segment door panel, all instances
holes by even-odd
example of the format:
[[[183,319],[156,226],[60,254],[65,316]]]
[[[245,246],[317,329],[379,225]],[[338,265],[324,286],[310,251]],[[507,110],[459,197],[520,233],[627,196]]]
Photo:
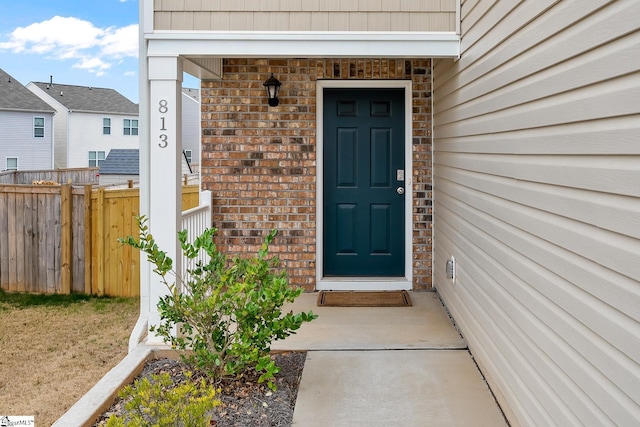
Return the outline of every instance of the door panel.
[[[370,181],[372,187],[383,188],[388,188],[391,184],[390,180],[391,160],[391,132],[387,129],[371,129],[371,166],[370,164],[371,177]]]
[[[334,237],[337,243],[337,253],[344,255],[349,254],[354,254],[356,251],[356,241],[357,237],[356,226],[357,222],[356,213],[357,206],[353,204],[341,204],[337,206],[337,216],[336,221],[339,226],[335,231],[335,235]]]
[[[405,169],[404,89],[324,89],[324,153],[324,275],[349,277],[386,276],[393,277],[404,276],[405,249],[404,232],[405,226],[404,195],[398,193],[397,188],[404,187],[404,182],[397,181],[397,171]]]
[[[393,227],[391,221],[391,206],[388,204],[375,204],[371,206],[370,216],[371,220],[370,232],[369,232],[371,244],[370,251],[371,254],[385,254],[389,255],[391,252],[391,234],[393,231]]]
[[[357,129],[337,129],[337,159],[336,172],[337,176],[336,181],[337,186],[342,188],[349,187],[354,187],[358,184],[356,183],[357,169],[357,141],[358,137],[357,133]]]

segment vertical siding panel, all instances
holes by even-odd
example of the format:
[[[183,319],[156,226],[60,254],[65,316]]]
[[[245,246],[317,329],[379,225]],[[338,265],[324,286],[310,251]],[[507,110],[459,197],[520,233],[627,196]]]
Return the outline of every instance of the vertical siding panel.
[[[301,11],[302,9],[302,4],[303,2],[299,0],[280,0],[279,10],[282,11]]]
[[[362,12],[369,12],[382,11],[382,0],[359,0],[359,5],[358,10]]]
[[[367,26],[369,31],[391,31],[391,14],[387,12],[372,12],[367,14]]]
[[[180,11],[184,10],[185,6],[185,0],[162,0],[162,5],[165,11],[166,10],[176,11]]]
[[[640,144],[640,91],[637,84],[640,77],[639,24],[640,4],[631,0],[568,2],[545,0],[539,2],[470,0],[462,2],[462,56],[459,61],[439,60],[434,62],[435,231],[436,235],[434,281],[513,425],[633,425],[640,417],[640,267],[637,261],[640,250]],[[453,254],[458,263],[456,284],[445,277],[445,263]]]
[[[400,0],[400,7],[402,11],[409,12],[418,11],[420,8],[420,2],[425,0]]]
[[[244,10],[244,0],[220,0],[220,10],[225,11],[240,11]]]
[[[308,31],[311,27],[312,23],[311,22],[311,13],[305,12],[300,12],[296,13],[289,13],[289,29],[293,31]]]
[[[186,11],[191,11],[195,12],[202,11],[203,9],[203,0],[185,0],[184,9]]]
[[[223,31],[231,29],[230,16],[229,12],[220,12],[212,15],[212,29],[216,31]]]
[[[176,29],[185,30],[189,31],[194,29],[194,12],[175,12],[172,14],[171,25],[172,29]]]
[[[406,12],[399,12],[391,14],[391,31],[401,31],[405,30],[410,27],[410,14]]]
[[[382,0],[382,10],[394,12],[402,10],[401,9],[401,5],[400,1],[396,0]]]
[[[358,0],[340,0],[340,6],[339,10],[345,12],[357,12],[359,7]]]
[[[171,12],[154,12],[154,28],[157,30],[171,30]],[[56,161],[59,157],[57,151],[58,147],[56,144]],[[56,130],[59,129],[56,125]]]
[[[308,11],[315,12],[320,11],[320,3],[325,1],[323,0],[308,0],[301,2],[301,10],[304,11]]]
[[[223,30],[244,31],[282,31],[295,30],[332,31],[328,24],[335,15],[346,24],[340,27],[334,24],[333,31],[367,31],[371,26],[372,20],[369,13],[383,13],[387,15],[402,13],[406,15],[396,22],[395,31],[455,31],[457,23],[450,18],[455,15],[456,0],[392,0],[247,0],[243,1],[225,0],[209,1],[195,0],[175,1],[155,7],[154,24],[156,30],[191,31]],[[374,18],[373,31],[387,31],[390,26],[383,18]],[[257,12],[269,14],[270,20],[265,20],[262,14],[256,16]],[[326,20],[325,13],[331,14],[326,25],[318,25]],[[310,12],[311,17],[296,14],[301,12]],[[350,14],[348,20],[338,14]]]
[[[311,14],[311,22],[310,31],[321,31],[330,28],[329,19],[329,14],[326,12],[315,12]]]
[[[359,12],[349,13],[349,31],[367,31],[367,15]]]
[[[290,18],[288,13],[274,12],[269,12],[269,29],[276,28],[284,30],[288,30],[290,23]]]
[[[336,12],[336,13],[328,13],[329,19],[329,25],[328,27],[329,31],[340,31],[345,29],[343,28],[348,28],[349,24],[349,13]]]
[[[193,28],[194,30],[207,31],[212,28],[212,14],[208,12],[200,12],[194,13]]]
[[[229,17],[230,25],[230,31],[239,30],[245,30],[249,28],[253,28],[254,24],[253,13],[237,12],[231,12]]]
[[[323,0],[319,2],[320,11],[334,12],[342,10],[340,8],[340,6],[341,0]]]
[[[259,0],[245,0],[244,5],[244,9],[242,10],[249,11],[254,11],[269,10],[270,4],[273,1]],[[208,7],[207,6],[207,10],[215,10],[217,9]]]
[[[270,17],[271,13],[267,12],[254,12],[254,29],[258,31],[268,31],[270,27]]]

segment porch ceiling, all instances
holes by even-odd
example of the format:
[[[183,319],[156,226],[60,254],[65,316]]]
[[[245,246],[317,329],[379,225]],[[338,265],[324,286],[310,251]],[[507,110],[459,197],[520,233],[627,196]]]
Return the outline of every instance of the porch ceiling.
[[[145,35],[148,45],[147,56],[181,56],[189,58],[216,57],[222,58],[237,57],[328,57],[369,58],[373,57],[402,58],[431,58],[442,57],[457,58],[460,53],[460,38],[456,33],[416,32],[204,32],[157,32]]]

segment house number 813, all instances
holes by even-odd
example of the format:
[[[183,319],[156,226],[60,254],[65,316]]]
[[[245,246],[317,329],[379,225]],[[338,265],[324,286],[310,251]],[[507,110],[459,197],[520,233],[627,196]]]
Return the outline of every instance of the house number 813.
[[[158,111],[162,114],[168,113],[168,104],[167,100],[163,99],[159,101],[159,106]],[[168,145],[168,138],[167,134],[160,134],[159,137],[161,142],[158,144],[160,148],[166,148]],[[166,131],[165,124],[165,116],[160,117],[162,125],[160,131]]]

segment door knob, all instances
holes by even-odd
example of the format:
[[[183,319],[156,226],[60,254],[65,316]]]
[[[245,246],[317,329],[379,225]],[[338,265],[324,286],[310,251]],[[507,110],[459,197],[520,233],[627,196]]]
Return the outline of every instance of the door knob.
[[[404,187],[398,187],[396,191],[397,191],[397,193],[401,195],[404,194],[405,190]]]

